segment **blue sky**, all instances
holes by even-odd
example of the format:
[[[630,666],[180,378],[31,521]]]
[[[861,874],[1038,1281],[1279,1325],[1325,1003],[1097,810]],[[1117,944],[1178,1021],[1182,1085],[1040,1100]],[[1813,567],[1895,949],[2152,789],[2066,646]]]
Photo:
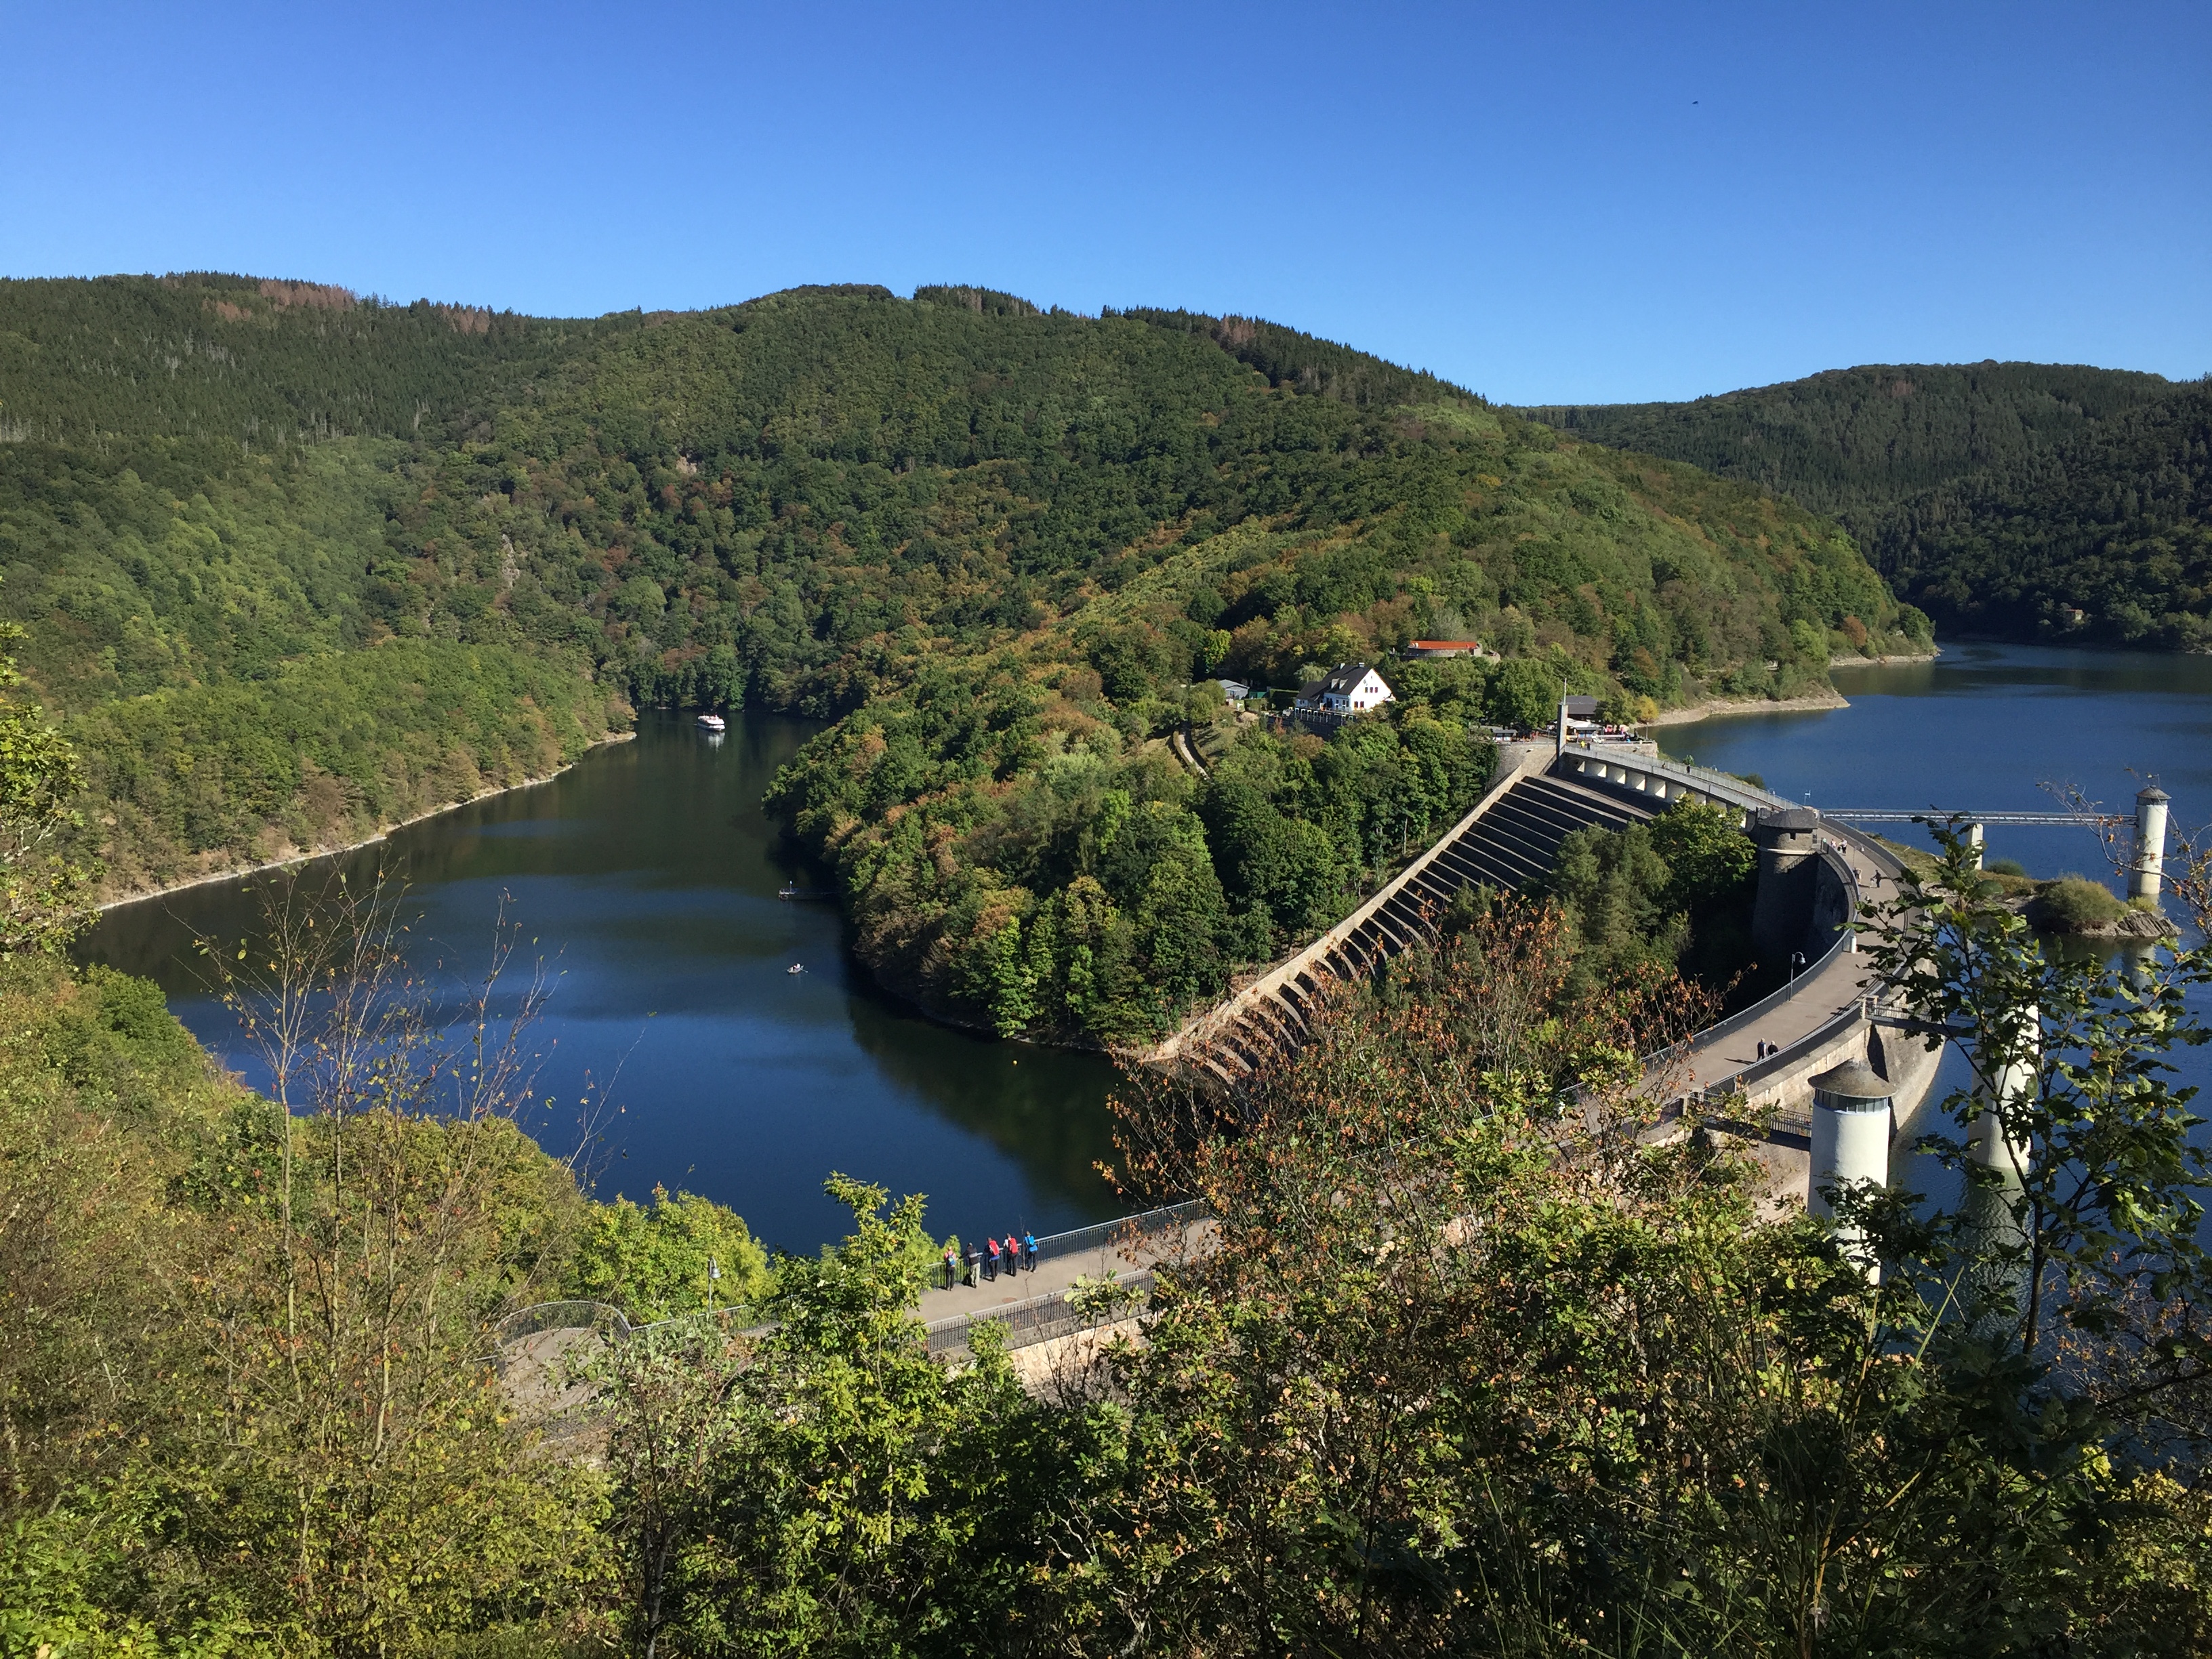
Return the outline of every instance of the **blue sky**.
[[[2195,377],[2212,364],[2212,5],[2169,4],[1233,5],[101,7],[0,1],[0,275],[215,269],[332,281],[367,292],[569,314],[722,303],[805,281],[978,282],[1077,310],[1148,303],[1260,315],[1380,352],[1511,402],[1683,398],[1863,362],[2065,360]]]

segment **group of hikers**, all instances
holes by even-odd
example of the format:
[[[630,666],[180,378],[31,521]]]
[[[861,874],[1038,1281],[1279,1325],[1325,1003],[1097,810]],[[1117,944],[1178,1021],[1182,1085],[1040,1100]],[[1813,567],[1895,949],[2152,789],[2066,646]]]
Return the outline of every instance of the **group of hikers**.
[[[944,1285],[948,1291],[958,1284],[978,1285],[995,1279],[1001,1271],[1011,1277],[1025,1267],[1034,1272],[1037,1260],[1037,1242],[1033,1233],[1025,1233],[1018,1238],[1010,1232],[1003,1240],[988,1238],[979,1246],[970,1246],[964,1254],[965,1276],[961,1273],[963,1257],[957,1241],[946,1246],[943,1258]]]

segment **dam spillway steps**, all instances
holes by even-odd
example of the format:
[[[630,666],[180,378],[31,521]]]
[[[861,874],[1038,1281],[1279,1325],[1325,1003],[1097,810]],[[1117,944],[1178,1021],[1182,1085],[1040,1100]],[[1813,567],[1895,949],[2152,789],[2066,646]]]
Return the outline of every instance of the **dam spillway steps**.
[[[1226,1081],[1303,1039],[1313,1001],[1326,995],[1328,984],[1357,979],[1388,960],[1437,937],[1437,921],[1461,891],[1474,888],[1521,892],[1547,878],[1567,836],[1589,826],[1617,830],[1649,819],[1670,803],[1660,797],[1631,799],[1572,777],[1555,776],[1523,757],[1499,778],[1469,816],[1345,922],[1154,1052],[1168,1059],[1196,1037],[1203,1066]]]

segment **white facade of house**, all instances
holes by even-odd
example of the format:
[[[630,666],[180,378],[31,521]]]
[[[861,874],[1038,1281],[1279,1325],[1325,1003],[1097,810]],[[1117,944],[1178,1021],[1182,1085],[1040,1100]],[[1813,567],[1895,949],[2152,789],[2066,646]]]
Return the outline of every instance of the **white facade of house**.
[[[1310,706],[1334,715],[1349,715],[1366,713],[1395,698],[1395,693],[1376,671],[1364,664],[1343,665],[1310,690]]]

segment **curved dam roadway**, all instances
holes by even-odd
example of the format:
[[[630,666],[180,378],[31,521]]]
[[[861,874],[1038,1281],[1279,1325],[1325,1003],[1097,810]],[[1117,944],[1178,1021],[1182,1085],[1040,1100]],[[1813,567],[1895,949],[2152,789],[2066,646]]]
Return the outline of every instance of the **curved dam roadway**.
[[[1779,1199],[1805,1187],[1809,1078],[1845,1059],[1866,1058],[1894,1085],[1897,1120],[1908,1118],[1933,1083],[1938,1055],[1893,1033],[1871,1000],[1871,966],[1843,923],[1863,904],[1893,898],[1899,863],[1874,840],[1734,778],[1619,746],[1570,745],[1559,752],[1550,740],[1506,747],[1492,785],[1455,826],[1344,922],[1190,1022],[1145,1057],[1152,1065],[1197,1064],[1228,1079],[1269,1046],[1296,1042],[1304,1028],[1304,1008],[1326,981],[1357,976],[1431,934],[1430,921],[1467,884],[1519,890],[1547,875],[1565,835],[1592,823],[1614,828],[1652,817],[1684,797],[1723,806],[1761,844],[1761,921],[1785,944],[1800,939],[1808,965],[1784,989],[1696,1036],[1672,1061],[1670,1119],[1679,1115],[1680,1097],[1693,1091],[1731,1116],[1776,1109],[1762,1151]],[[970,1322],[1014,1315],[1013,1346],[1061,1334],[1066,1323],[1052,1320],[1032,1336],[1019,1327],[1060,1299],[1078,1278],[1113,1269],[1141,1281],[1151,1264],[1201,1246],[1206,1222],[1182,1213],[1162,1214],[1086,1230],[1017,1278],[927,1291],[921,1307],[935,1349],[960,1346]]]
[[[1760,918],[1778,950],[1801,949],[1808,965],[1784,989],[1692,1038],[1680,1087],[1788,1104],[1803,1089],[1792,1057],[1816,1036],[1823,1054],[1848,1035],[1864,1036],[1871,970],[1841,925],[1862,903],[1893,898],[1900,867],[1893,856],[1864,833],[1828,821],[1732,776],[1676,763],[1621,745],[1569,744],[1560,752],[1549,741],[1507,746],[1492,785],[1455,827],[1346,920],[1179,1030],[1145,1057],[1152,1065],[1199,1064],[1228,1079],[1255,1062],[1264,1049],[1299,1040],[1308,1005],[1327,982],[1356,977],[1434,933],[1430,921],[1469,884],[1517,891],[1547,875],[1566,835],[1590,824],[1616,829],[1655,817],[1680,798],[1721,805],[1762,843]],[[1803,894],[1780,892],[1793,871],[1817,859],[1826,873],[1804,869],[1796,878]]]

